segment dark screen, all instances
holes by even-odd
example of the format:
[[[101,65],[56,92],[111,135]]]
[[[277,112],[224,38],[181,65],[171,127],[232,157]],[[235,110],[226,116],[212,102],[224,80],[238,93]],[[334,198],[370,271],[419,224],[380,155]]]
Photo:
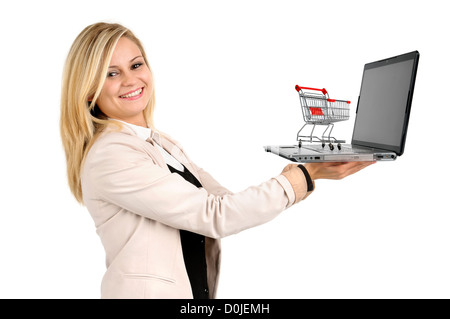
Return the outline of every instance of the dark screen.
[[[364,71],[355,125],[353,135],[353,143],[371,144],[371,146],[382,146],[397,152],[402,144],[404,125],[405,121],[409,115],[408,108],[408,99],[413,76],[415,60],[413,56],[410,60],[398,59],[392,64],[392,60],[380,61],[372,65],[367,64]]]

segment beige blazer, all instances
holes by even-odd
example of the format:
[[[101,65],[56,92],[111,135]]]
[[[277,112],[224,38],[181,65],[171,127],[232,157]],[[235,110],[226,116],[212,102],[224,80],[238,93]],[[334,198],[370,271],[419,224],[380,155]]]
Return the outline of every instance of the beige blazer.
[[[206,248],[208,283],[211,299],[216,296],[220,265],[220,238],[233,234],[269,221],[292,204],[295,198],[294,192],[288,180],[282,174],[256,186],[250,187],[240,192],[233,193],[223,187],[206,172],[194,164],[188,157],[180,145],[162,133],[159,139],[156,133],[150,143],[140,139],[133,130],[125,126],[120,130],[108,129],[96,141],[88,153],[82,171],[82,189],[84,202],[94,220],[97,232],[105,249],[107,271],[102,279],[101,298],[192,298],[192,293],[183,258],[179,230],[184,229],[206,236]],[[177,174],[171,173],[154,143],[158,143],[189,170],[200,181],[204,188],[197,188]],[[305,196],[307,196],[305,179]]]

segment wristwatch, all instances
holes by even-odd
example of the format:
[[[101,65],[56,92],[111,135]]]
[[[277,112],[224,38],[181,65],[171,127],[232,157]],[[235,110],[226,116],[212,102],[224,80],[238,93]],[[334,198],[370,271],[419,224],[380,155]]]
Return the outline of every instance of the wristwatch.
[[[314,190],[314,185],[310,176],[307,170],[304,166],[300,164],[298,166],[303,172],[305,176],[307,183],[307,192],[310,192]]]

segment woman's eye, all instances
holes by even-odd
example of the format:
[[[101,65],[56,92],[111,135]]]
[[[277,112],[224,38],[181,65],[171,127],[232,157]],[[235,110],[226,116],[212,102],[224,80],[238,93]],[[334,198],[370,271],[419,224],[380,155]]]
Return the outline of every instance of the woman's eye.
[[[114,71],[110,72],[106,75],[109,77],[113,77],[117,75],[119,73],[117,72]]]
[[[136,69],[143,65],[143,63],[137,63],[132,65],[132,69]]]

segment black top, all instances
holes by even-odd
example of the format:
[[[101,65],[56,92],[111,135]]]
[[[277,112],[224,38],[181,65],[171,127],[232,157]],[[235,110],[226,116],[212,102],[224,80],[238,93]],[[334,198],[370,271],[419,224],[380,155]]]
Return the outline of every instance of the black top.
[[[207,270],[205,250],[205,237],[202,235],[194,233],[184,230],[180,230],[180,235],[184,260],[191,286],[194,299],[209,299],[209,293],[207,279]],[[173,173],[177,173],[187,181],[198,187],[202,187],[201,183],[198,180],[185,166],[184,169],[184,173],[168,165],[169,170]]]

